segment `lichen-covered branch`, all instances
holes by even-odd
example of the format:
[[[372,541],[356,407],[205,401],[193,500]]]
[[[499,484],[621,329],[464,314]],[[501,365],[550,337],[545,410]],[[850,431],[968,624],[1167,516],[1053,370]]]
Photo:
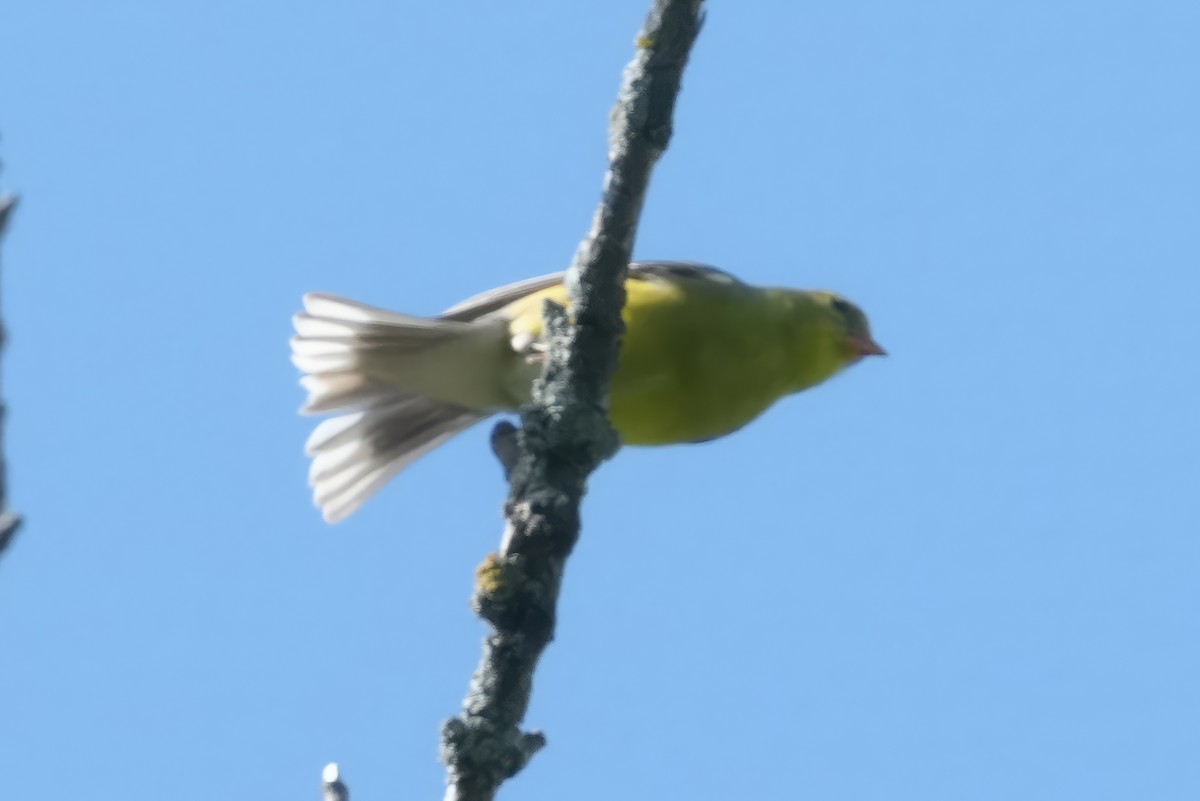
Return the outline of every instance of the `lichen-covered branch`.
[[[535,384],[532,403],[523,410],[514,450],[505,444],[502,430],[493,442],[510,476],[505,545],[478,570],[474,608],[493,628],[484,641],[482,661],[472,678],[462,714],[446,722],[442,735],[442,758],[448,769],[447,801],[491,801],[502,781],[516,774],[546,741],[539,732],[525,733],[519,729],[529,704],[534,671],[541,653],[554,636],[557,604],[565,563],[580,533],[579,509],[589,474],[616,451],[618,443],[605,409],[608,386],[616,367],[623,326],[624,280],[652,167],[668,145],[682,73],[702,22],[702,3],[697,0],[656,0],[636,43],[637,53],[627,68],[610,126],[609,167],[591,231],[581,243],[567,275],[572,314],[550,303],[545,310],[548,351],[541,380]]]
[[[21,517],[10,510],[7,501],[7,467],[4,455],[4,444],[3,429],[6,407],[0,394],[0,555],[4,552],[13,540],[22,522]],[[0,240],[3,239],[11,214],[18,203],[14,195],[0,196]],[[0,352],[3,348],[7,337],[2,321],[0,321]]]

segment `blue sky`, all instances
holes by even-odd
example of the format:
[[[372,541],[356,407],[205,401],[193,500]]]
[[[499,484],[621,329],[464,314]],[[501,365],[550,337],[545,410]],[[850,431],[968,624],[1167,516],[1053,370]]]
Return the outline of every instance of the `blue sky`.
[[[763,3],[714,3],[683,88],[674,144],[654,176],[636,255],[711,262],[756,283],[835,288],[862,304],[890,353],[786,402],[734,437],[702,446],[624,451],[597,474],[585,506],[585,533],[567,574],[559,636],[543,662],[529,719],[551,742],[502,797],[549,798],[1132,799],[1200,798],[1200,424],[1197,419],[1200,180],[1200,6],[1187,1]],[[23,198],[4,250],[3,302],[12,340],[3,362],[12,499],[29,524],[0,564],[0,765],[7,798],[208,799],[216,786],[249,798],[315,798],[322,764],[338,759],[356,799],[439,797],[438,727],[461,700],[483,630],[467,609],[473,569],[498,542],[503,486],[481,425],[415,466],[342,526],[327,528],[307,499],[300,390],[286,353],[290,319],[304,291],[325,290],[414,313],[433,313],[476,290],[564,267],[588,225],[601,181],[607,114],[648,2],[564,3],[42,2],[7,5],[0,20],[0,184]]]

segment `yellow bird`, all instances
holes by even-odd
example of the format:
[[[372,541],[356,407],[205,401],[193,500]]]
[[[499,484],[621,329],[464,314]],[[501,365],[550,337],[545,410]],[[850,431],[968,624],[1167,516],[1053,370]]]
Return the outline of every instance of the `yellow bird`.
[[[543,354],[542,311],[546,298],[568,305],[561,272],[512,284],[471,297],[433,318],[403,315],[318,292],[304,296],[304,311],[295,316],[292,359],[309,394],[301,413],[343,412],[317,426],[307,443],[315,502],[330,523],[347,517],[394,475],[454,435],[495,413],[514,410],[528,402]],[[705,441],[733,432],[758,416],[779,399],[820,383],[865,356],[885,354],[871,336],[867,319],[858,307],[832,292],[753,287],[716,268],[684,262],[632,263],[626,280],[625,333],[611,391],[611,419],[625,444],[654,445]]]

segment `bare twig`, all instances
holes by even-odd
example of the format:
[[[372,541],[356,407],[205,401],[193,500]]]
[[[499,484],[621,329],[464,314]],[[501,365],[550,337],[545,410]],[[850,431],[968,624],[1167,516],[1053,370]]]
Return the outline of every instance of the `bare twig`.
[[[474,608],[494,629],[484,641],[482,660],[472,679],[461,715],[446,722],[442,735],[442,758],[448,769],[447,801],[491,801],[502,781],[516,774],[546,742],[540,732],[524,733],[518,729],[529,704],[534,669],[542,652],[554,635],[557,601],[566,560],[577,540],[580,524],[579,507],[590,473],[617,450],[618,442],[606,415],[606,395],[616,364],[623,327],[624,282],[651,169],[668,144],[681,76],[702,21],[701,0],[656,0],[636,43],[637,53],[628,67],[611,121],[609,159],[602,200],[566,277],[573,312],[548,304],[545,313],[549,350],[541,380],[535,384],[532,404],[523,410],[515,460],[497,448],[511,477],[505,545],[478,570]]]
[[[322,771],[322,795],[323,801],[349,801],[350,795],[348,789],[341,779],[339,766],[335,763],[328,763]]]
[[[14,539],[22,521],[20,516],[8,509],[7,500],[7,466],[4,458],[3,437],[3,425],[7,410],[0,395],[0,555],[4,552]],[[0,239],[4,235],[11,215],[17,204],[17,198],[12,195],[0,196]],[[0,350],[2,350],[6,339],[6,333],[1,320],[0,322]]]

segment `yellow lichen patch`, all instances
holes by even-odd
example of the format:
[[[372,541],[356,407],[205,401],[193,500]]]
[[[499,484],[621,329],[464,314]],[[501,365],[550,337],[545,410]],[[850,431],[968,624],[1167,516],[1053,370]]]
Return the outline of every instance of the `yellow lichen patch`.
[[[502,587],[504,582],[505,564],[499,555],[491,552],[476,570],[476,588],[479,593],[494,596]]]

